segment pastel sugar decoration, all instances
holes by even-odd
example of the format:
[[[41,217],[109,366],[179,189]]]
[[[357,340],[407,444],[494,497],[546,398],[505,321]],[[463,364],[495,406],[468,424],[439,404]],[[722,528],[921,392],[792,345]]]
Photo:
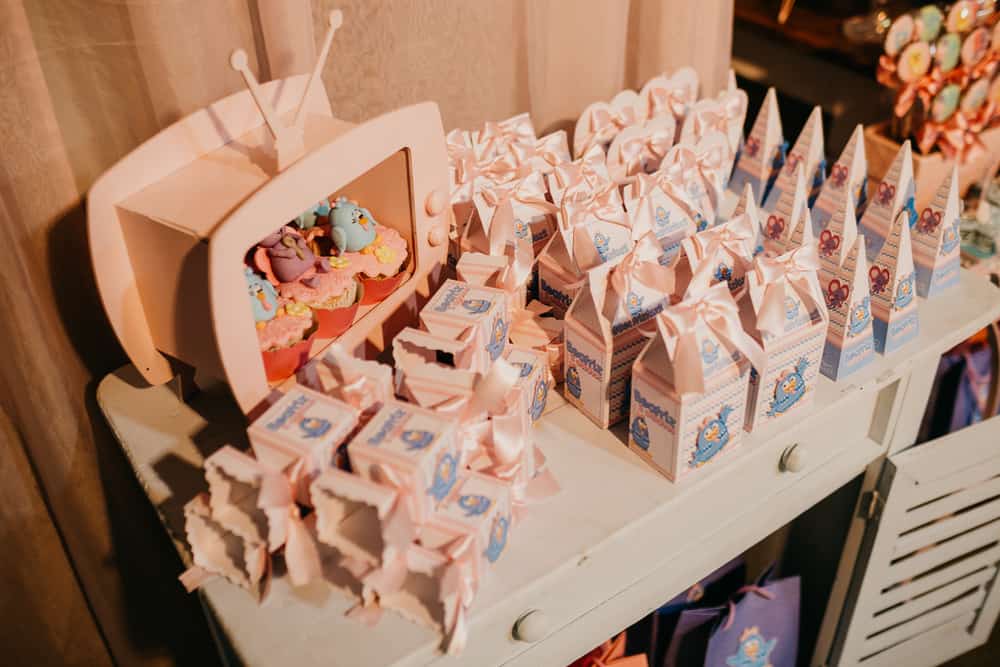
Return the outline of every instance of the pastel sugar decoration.
[[[377,222],[368,209],[361,207],[341,196],[334,204],[330,211],[331,235],[334,244],[340,252],[359,252],[369,246],[375,239]]]
[[[775,162],[780,158],[780,148],[784,140],[775,89],[769,88],[749,135],[744,142],[728,185],[730,191],[739,193],[747,183],[751,186],[755,199],[758,204],[763,202]]]
[[[751,358],[756,366],[764,367],[762,348],[744,331],[740,322],[739,309],[725,285],[720,283],[710,287],[702,279],[698,293],[664,310],[657,318],[655,333],[636,358],[632,370],[631,395],[628,430],[630,448],[668,479],[677,483],[694,477],[708,465],[717,463],[742,443],[744,435],[744,420]]]
[[[913,175],[911,144],[907,139],[897,152],[885,176],[875,189],[860,221],[859,230],[865,237],[867,245],[867,260],[872,260],[877,254],[883,239],[888,235],[890,226],[911,198],[914,180]]]
[[[505,359],[519,371],[515,387],[520,414],[527,415],[532,422],[537,421],[545,410],[549,393],[554,383],[548,371],[548,360],[546,352],[524,347],[511,346],[506,352]]]
[[[669,265],[680,250],[680,241],[696,232],[695,211],[682,196],[669,196],[666,190],[676,193],[675,189],[667,182],[655,176],[640,174],[632,184],[626,186],[625,197],[629,225],[633,231],[633,235],[638,235],[639,229],[644,233],[651,230],[660,244],[662,251],[658,261],[663,265]]]
[[[586,205],[565,201],[562,206],[559,226],[553,239],[540,256],[538,265],[539,299],[542,303],[551,307],[557,316],[563,315],[569,308],[584,285],[587,273],[594,268],[609,262],[617,262],[629,252],[633,244],[632,232],[628,224],[624,210],[614,206],[603,206],[599,208],[590,208]]]
[[[749,299],[743,302],[744,324],[764,350],[764,367],[754,367],[750,374],[745,425],[746,430],[751,431],[789,414],[800,412],[813,402],[829,319],[823,293],[818,280],[819,258],[815,245],[807,245],[775,258],[762,255],[755,259],[753,270],[747,275]]]
[[[824,151],[821,109],[817,106],[813,110],[807,120],[794,145],[787,155],[783,166],[765,200],[763,207],[768,211],[774,210],[784,191],[794,188],[796,184],[796,170],[802,168],[807,187],[811,187],[818,178],[822,178]]]
[[[668,295],[674,291],[672,270],[659,264],[660,247],[652,233],[638,239],[634,248],[617,264],[605,264],[591,270],[582,289],[565,316],[565,397],[600,427],[605,428],[626,418],[628,414],[628,387],[632,363],[646,339],[643,329],[666,306]]]
[[[819,244],[820,267],[819,278],[829,316],[829,325],[820,369],[823,374],[834,380],[842,379],[859,370],[875,359],[872,319],[872,308],[868,282],[868,268],[863,235],[859,235],[852,201],[848,197],[820,235]]]
[[[943,73],[949,72],[955,68],[959,61],[961,49],[961,38],[957,34],[949,32],[941,36],[936,43],[935,56],[935,61]]]
[[[278,308],[278,296],[277,291],[273,284],[259,275],[250,268],[246,266],[245,271],[252,310],[255,322],[266,322],[272,320],[276,316]]]
[[[911,228],[913,255],[916,273],[916,287],[918,295],[927,298],[938,295],[957,285],[959,279],[960,257],[958,177],[956,166],[942,182],[929,206],[922,210],[915,225]]]
[[[446,280],[420,312],[420,322],[429,333],[447,339],[458,340],[467,335],[477,358],[473,369],[483,372],[502,355],[507,346],[510,308],[507,293],[500,289],[471,285],[455,280]]]
[[[841,154],[830,170],[830,174],[824,182],[819,195],[811,210],[811,214],[814,236],[818,236],[833,215],[842,205],[843,198],[851,197],[857,210],[861,203],[861,189],[866,186],[867,170],[867,162],[865,153],[863,127],[859,124],[855,129]]]
[[[913,259],[909,212],[903,209],[893,222],[888,235],[883,241],[877,254],[870,261],[868,272],[870,287],[875,351],[886,354],[896,351],[916,338],[919,331],[919,321],[917,307],[916,277]]]
[[[456,422],[431,411],[406,403],[392,400],[387,402],[355,436],[347,447],[352,470],[363,478],[392,488],[403,495],[411,515],[418,524],[424,523],[453,489],[464,466],[461,449],[456,438]]]
[[[897,68],[897,74],[900,80],[907,83],[915,81],[928,72],[932,60],[929,45],[925,42],[919,41],[910,44],[905,48],[900,56]]]
[[[426,548],[446,554],[449,558],[466,564],[476,589],[483,584],[492,566],[500,560],[510,543],[513,524],[511,490],[510,485],[494,477],[470,472],[464,472],[450,494],[431,516],[420,532],[420,544]]]
[[[358,412],[354,407],[336,399],[303,387],[294,386],[248,426],[247,433],[256,458],[263,464],[276,470],[285,470],[294,463],[304,462],[300,468],[313,476],[333,464],[335,451],[357,424]]]
[[[886,34],[886,38],[884,44],[884,49],[887,54],[891,56],[895,56],[911,41],[914,31],[914,20],[912,16],[908,14],[903,14],[893,21]]]

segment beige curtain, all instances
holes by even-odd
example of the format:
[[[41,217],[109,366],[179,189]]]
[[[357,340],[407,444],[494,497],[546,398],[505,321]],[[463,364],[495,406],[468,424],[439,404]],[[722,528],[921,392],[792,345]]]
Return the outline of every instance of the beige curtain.
[[[324,76],[337,115],[359,121],[409,103],[430,99],[440,103],[446,128],[467,127],[530,110],[540,131],[569,126],[585,104],[640,84],[655,73],[693,63],[702,75],[704,93],[714,93],[724,84],[731,43],[732,0],[381,0],[2,0],[0,4],[0,220],[9,250],[0,265],[0,335],[4,356],[0,364],[0,537],[5,548],[0,578],[0,641],[9,664],[204,664],[212,649],[198,603],[174,581],[181,565],[94,403],[96,381],[125,360],[104,318],[89,265],[83,198],[94,178],[132,148],[178,118],[241,87],[241,79],[227,67],[228,52],[242,46],[262,80],[309,70],[329,9],[342,7],[346,24],[336,38]]]

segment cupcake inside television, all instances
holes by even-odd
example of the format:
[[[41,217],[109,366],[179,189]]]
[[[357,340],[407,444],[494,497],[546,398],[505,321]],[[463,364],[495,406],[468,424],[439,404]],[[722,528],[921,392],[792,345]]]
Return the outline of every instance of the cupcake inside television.
[[[377,356],[415,310],[418,294],[432,293],[445,255],[449,225],[447,156],[440,112],[433,102],[410,106],[356,125],[335,118],[319,75],[342,16],[334,10],[313,72],[261,84],[255,80],[247,54],[237,50],[229,60],[248,88],[196,112],[160,132],[106,172],[94,185],[88,198],[88,230],[99,291],[114,330],[137,369],[150,384],[160,384],[192,366],[200,376],[225,380],[245,413],[257,406],[272,388],[335,340],[367,357]]]

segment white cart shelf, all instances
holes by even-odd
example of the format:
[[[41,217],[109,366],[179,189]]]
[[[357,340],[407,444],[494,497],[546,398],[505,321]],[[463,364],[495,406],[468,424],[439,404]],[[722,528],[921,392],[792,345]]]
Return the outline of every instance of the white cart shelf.
[[[933,372],[938,355],[1000,316],[1000,292],[984,279],[963,271],[961,283],[951,294],[920,303],[920,339],[898,353],[881,358],[849,381],[834,384],[821,376],[815,408],[750,436],[742,447],[690,484],[677,486],[655,473],[623,445],[623,431],[602,431],[556,396],[547,415],[536,424],[536,436],[563,488],[559,495],[534,509],[514,531],[513,546],[499,563],[471,609],[469,646],[459,659],[440,656],[437,635],[388,612],[376,628],[367,628],[343,617],[351,602],[322,584],[294,590],[285,576],[275,575],[267,598],[258,606],[246,592],[220,580],[203,588],[205,599],[234,652],[247,664],[356,665],[564,665],[639,618],[721,564],[762,539],[865,470],[874,461],[913,442]],[[244,444],[244,419],[224,387],[211,387],[184,404],[168,386],[144,387],[133,367],[125,367],[105,378],[98,389],[98,402],[185,560],[182,506],[203,487],[201,460],[224,443]],[[534,609],[538,640],[532,643],[515,639],[512,630],[518,619]],[[793,465],[781,464],[794,447]]]

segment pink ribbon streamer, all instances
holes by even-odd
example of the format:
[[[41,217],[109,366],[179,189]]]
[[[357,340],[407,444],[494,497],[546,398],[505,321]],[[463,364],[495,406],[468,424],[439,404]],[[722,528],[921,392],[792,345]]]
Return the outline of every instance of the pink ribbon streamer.
[[[705,378],[698,332],[699,325],[707,327],[726,344],[745,355],[754,367],[763,369],[765,358],[764,351],[743,329],[739,317],[739,308],[730,293],[727,285],[723,282],[707,288],[664,310],[656,320],[660,333],[669,349],[673,349],[674,381],[679,393],[702,393],[705,389]]]
[[[776,337],[784,332],[785,316],[785,289],[791,289],[804,301],[810,310],[815,308],[821,315],[826,312],[824,297],[817,281],[816,274],[820,267],[819,253],[815,245],[807,245],[772,259],[762,255],[756,259],[754,271],[757,281],[764,289],[762,301],[757,313],[757,328]]]

